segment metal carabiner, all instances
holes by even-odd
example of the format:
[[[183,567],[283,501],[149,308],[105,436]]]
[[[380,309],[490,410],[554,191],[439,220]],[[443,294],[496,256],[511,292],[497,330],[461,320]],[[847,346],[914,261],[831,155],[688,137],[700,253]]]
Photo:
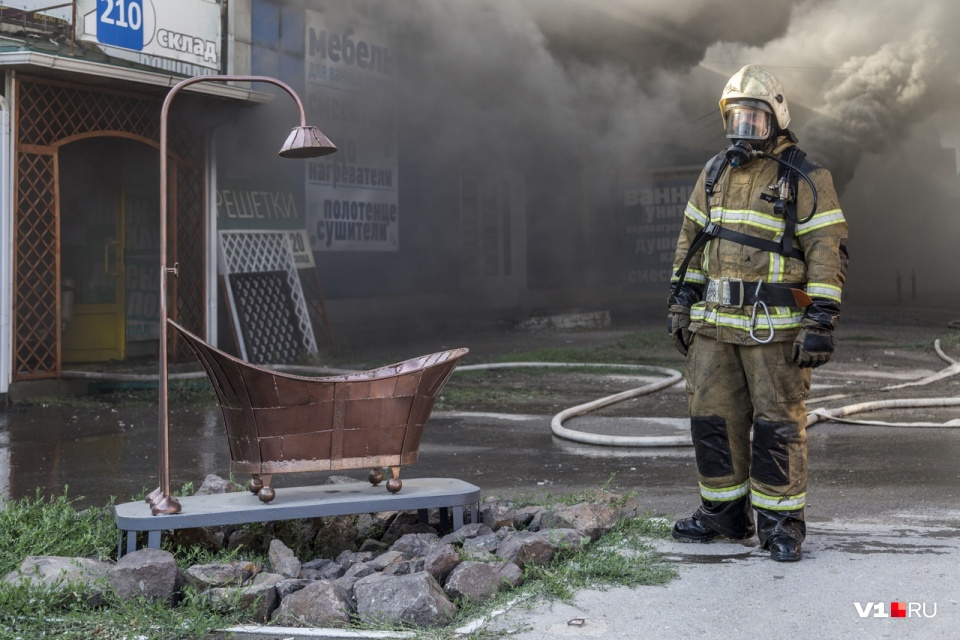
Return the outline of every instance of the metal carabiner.
[[[774,326],[767,305],[759,299],[760,292],[763,280],[757,283],[755,294],[755,301],[752,307],[749,329],[749,335],[754,341],[760,344],[769,344],[774,338]],[[757,318],[757,312],[758,306],[762,307],[763,312],[765,316],[768,327],[769,334],[766,339],[761,339],[756,336],[754,331],[756,326]]]

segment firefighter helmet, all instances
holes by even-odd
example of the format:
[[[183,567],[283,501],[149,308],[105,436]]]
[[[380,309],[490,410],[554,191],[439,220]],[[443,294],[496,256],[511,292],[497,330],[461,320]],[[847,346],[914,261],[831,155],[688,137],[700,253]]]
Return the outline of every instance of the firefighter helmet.
[[[761,110],[771,114],[780,130],[786,130],[790,122],[789,110],[782,86],[776,78],[758,65],[748,64],[730,78],[723,91],[719,103],[724,125],[728,132],[728,137],[743,137],[733,135],[730,128],[731,124],[728,120],[728,115],[735,105],[744,105],[755,108],[759,106]]]

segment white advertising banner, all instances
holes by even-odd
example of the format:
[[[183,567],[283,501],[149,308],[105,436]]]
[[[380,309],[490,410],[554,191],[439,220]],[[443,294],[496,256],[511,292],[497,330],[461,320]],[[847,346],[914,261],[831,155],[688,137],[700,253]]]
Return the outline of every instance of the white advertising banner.
[[[631,288],[662,290],[670,284],[678,237],[683,222],[685,209],[701,170],[699,166],[679,167],[637,176],[623,181],[621,185],[622,202],[620,224],[622,234],[625,284]]]
[[[77,0],[77,35],[78,39],[158,58],[173,60],[212,69],[219,69],[221,42],[221,7],[217,0]]]
[[[399,251],[398,169],[396,123],[396,72],[393,54],[385,38],[368,25],[331,25],[323,13],[307,9],[305,24],[305,80],[308,120],[318,125],[338,147],[338,153],[306,162],[306,225],[313,251]]]

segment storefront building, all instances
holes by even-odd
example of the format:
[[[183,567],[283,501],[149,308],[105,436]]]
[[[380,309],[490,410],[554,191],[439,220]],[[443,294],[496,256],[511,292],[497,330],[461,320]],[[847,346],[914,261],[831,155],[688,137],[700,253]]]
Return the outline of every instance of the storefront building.
[[[230,70],[223,42],[229,20],[218,1],[184,0],[154,4],[148,21],[135,11],[150,2],[119,4],[133,9],[126,15],[107,15],[95,0],[80,0],[72,6],[44,9],[49,3],[28,1],[4,2],[0,8],[0,72],[3,94],[0,98],[0,266],[0,395],[17,382],[58,378],[65,367],[77,363],[119,361],[156,354],[159,331],[159,161],[161,110],[167,91],[185,76],[218,74]],[[168,152],[169,187],[167,264],[178,264],[179,276],[171,282],[170,315],[203,334],[211,327],[210,309],[215,307],[215,264],[207,233],[214,171],[207,151],[210,132],[225,104],[268,101],[269,97],[254,91],[211,82],[195,85],[170,108]]]
[[[208,82],[192,85],[178,96],[169,112],[167,265],[177,265],[178,277],[170,280],[169,315],[216,345],[259,364],[269,363],[275,353],[249,348],[255,337],[269,345],[277,323],[289,323],[294,340],[313,349],[372,336],[383,341],[473,321],[503,323],[544,312],[635,307],[645,298],[660,312],[683,205],[698,167],[651,174],[632,167],[621,175],[592,160],[584,132],[574,127],[536,126],[541,117],[503,108],[494,125],[474,120],[497,106],[482,103],[486,85],[477,81],[479,95],[459,96],[450,79],[471,74],[466,61],[452,60],[442,75],[432,68],[455,55],[440,28],[434,34],[448,49],[411,49],[391,3],[338,0],[135,0],[121,4],[82,0],[53,10],[36,0],[0,0],[0,300],[0,395],[17,383],[60,378],[75,365],[156,359],[159,344],[159,136],[162,105],[171,88],[187,77],[222,74],[271,77],[286,83],[301,97],[309,124],[317,125],[340,149],[335,155],[292,161],[276,158],[281,141],[295,123],[295,106],[275,85]],[[296,283],[278,276],[271,243],[281,237]],[[496,80],[525,60],[520,56],[489,61]],[[191,357],[173,340],[174,357]],[[439,100],[448,101],[446,110],[431,109]],[[284,306],[292,299],[299,305],[293,314]],[[475,122],[478,134],[460,137]],[[123,5],[124,16],[105,13]]]

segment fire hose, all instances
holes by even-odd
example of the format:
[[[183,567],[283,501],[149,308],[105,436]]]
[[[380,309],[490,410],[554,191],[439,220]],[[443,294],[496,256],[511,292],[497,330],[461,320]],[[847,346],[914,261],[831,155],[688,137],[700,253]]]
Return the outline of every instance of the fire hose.
[[[680,382],[683,376],[681,372],[668,368],[638,365],[595,363],[512,362],[504,363],[484,364],[461,366],[456,370],[486,370],[502,368],[537,367],[590,367],[617,368],[654,371],[666,375],[665,379],[566,409],[553,417],[551,427],[553,433],[559,437],[588,444],[623,446],[683,446],[691,444],[689,436],[617,436],[589,433],[571,429],[562,426],[563,421],[613,404],[668,388]]]
[[[561,411],[551,419],[551,431],[559,437],[581,443],[611,446],[639,447],[692,446],[690,435],[678,436],[621,436],[589,433],[564,427],[563,422],[571,418],[583,415],[618,402],[655,392],[677,383],[683,377],[679,371],[654,367],[642,367],[657,370],[670,376],[665,380],[602,398]],[[816,409],[808,413],[806,426],[810,427],[818,422],[829,421],[872,426],[911,427],[942,427],[949,428],[960,427],[960,417],[944,423],[915,422],[911,423],[893,423],[864,420],[849,420],[846,416],[883,409],[923,408],[960,406],[960,396],[945,398],[897,399],[858,403],[832,409]],[[938,356],[951,365],[935,374],[913,382],[887,387],[883,390],[893,390],[911,386],[926,385],[960,373],[960,363],[947,356],[941,349],[940,341],[936,339],[934,346]],[[511,363],[516,365],[525,363]]]
[[[563,423],[572,418],[584,415],[614,404],[653,393],[673,386],[683,380],[683,374],[675,369],[642,365],[595,363],[519,362],[502,362],[459,366],[455,371],[486,370],[521,368],[573,368],[594,367],[652,371],[665,375],[664,379],[565,409],[552,417],[551,430],[558,437],[586,444],[628,447],[662,447],[693,446],[689,434],[679,436],[624,436],[591,433],[565,427]],[[960,406],[960,397],[897,399],[865,402],[829,409],[821,408],[808,412],[806,426],[810,427],[819,422],[827,421],[874,426],[907,427],[932,427],[951,428],[960,427],[960,417],[944,423],[915,422],[899,423],[850,419],[846,416],[886,409],[936,408]],[[933,345],[938,356],[951,365],[937,373],[916,381],[885,387],[885,391],[925,385],[960,374],[960,363],[943,352],[939,339]],[[278,369],[296,370],[332,374],[349,373],[353,370],[277,365],[273,366]],[[156,375],[126,374],[111,374],[111,379],[138,380],[156,380]],[[86,378],[101,378],[107,376],[91,372],[62,371],[63,377]],[[170,379],[189,379],[206,377],[204,372],[170,374]],[[959,320],[950,323],[951,328],[960,328]]]

